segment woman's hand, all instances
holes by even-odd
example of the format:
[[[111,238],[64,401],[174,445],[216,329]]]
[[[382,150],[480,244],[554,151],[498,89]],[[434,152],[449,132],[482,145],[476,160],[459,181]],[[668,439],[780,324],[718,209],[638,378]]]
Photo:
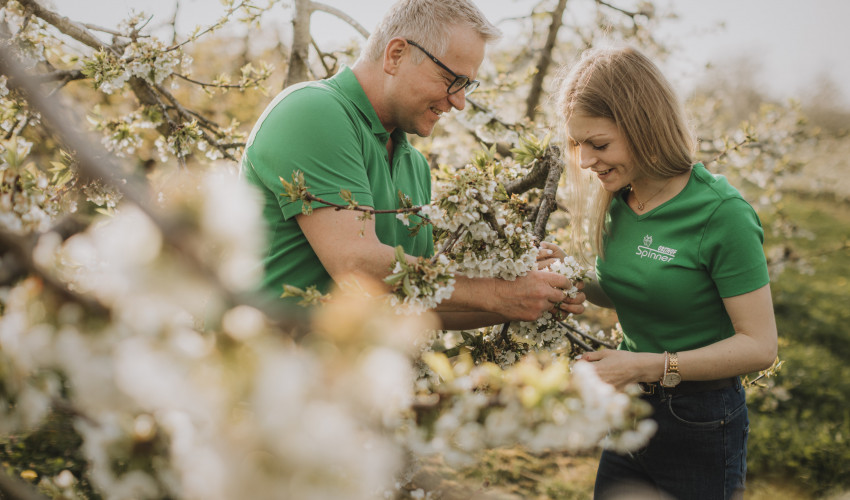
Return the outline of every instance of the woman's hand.
[[[639,382],[656,382],[661,379],[664,369],[664,353],[639,353],[621,350],[608,350],[594,351],[582,354],[580,359],[591,363],[599,376],[603,381],[612,385],[619,390],[623,390],[627,385]]]
[[[562,260],[566,257],[566,253],[558,246],[552,243],[543,241],[540,245],[537,259],[538,269],[545,269],[557,260]]]

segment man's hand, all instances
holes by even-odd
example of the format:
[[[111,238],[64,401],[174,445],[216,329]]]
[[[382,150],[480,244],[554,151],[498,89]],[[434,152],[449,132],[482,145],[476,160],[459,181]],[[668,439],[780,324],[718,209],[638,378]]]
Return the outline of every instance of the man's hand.
[[[580,293],[576,298],[568,298],[564,292],[573,286],[569,279],[562,275],[546,271],[533,271],[513,281],[490,278],[468,278],[458,277],[453,296],[438,307],[437,311],[471,311],[495,313],[508,320],[534,321],[547,311],[556,310],[577,314],[583,312],[584,293]],[[360,221],[356,212],[345,210],[339,211],[329,208],[319,208],[310,216],[299,215],[296,219],[311,245],[330,275],[336,280],[355,272],[382,279],[388,274],[395,255],[395,249],[380,242],[376,237],[373,220]]]
[[[585,293],[581,291],[585,285],[583,281],[580,281],[574,284],[579,291],[575,297],[566,297],[561,303],[556,305],[550,312],[558,319],[561,320],[565,319],[568,314],[582,314],[586,308],[583,304],[586,300]]]
[[[584,312],[585,308],[583,304],[586,300],[584,292],[580,292],[573,298],[567,297],[549,311],[559,320],[565,319],[568,314],[580,314]],[[546,269],[557,261],[561,261],[566,257],[566,253],[558,246],[551,242],[541,242],[537,258],[538,269]],[[575,287],[580,290],[584,289],[584,282],[578,282]]]
[[[573,287],[569,279],[559,274],[545,271],[531,271],[526,276],[518,277],[515,281],[494,280],[494,289],[489,309],[513,320],[530,321],[536,321],[544,312],[556,309],[577,314],[583,312],[584,294],[580,292],[576,298],[569,298],[565,292]]]

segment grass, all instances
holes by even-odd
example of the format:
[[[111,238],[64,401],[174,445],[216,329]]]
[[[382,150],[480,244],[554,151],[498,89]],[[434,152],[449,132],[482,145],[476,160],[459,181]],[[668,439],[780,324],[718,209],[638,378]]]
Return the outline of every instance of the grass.
[[[467,468],[456,470],[435,459],[429,461],[426,465],[428,480],[420,484],[427,490],[440,494],[439,498],[446,500],[457,498],[487,500],[592,500],[598,456],[592,455],[575,457],[556,454],[532,455],[520,449],[493,450],[485,453],[480,464]],[[785,477],[760,477],[749,479],[745,500],[814,500],[827,497],[818,497],[803,485]],[[850,497],[833,496],[829,499],[846,500]]]

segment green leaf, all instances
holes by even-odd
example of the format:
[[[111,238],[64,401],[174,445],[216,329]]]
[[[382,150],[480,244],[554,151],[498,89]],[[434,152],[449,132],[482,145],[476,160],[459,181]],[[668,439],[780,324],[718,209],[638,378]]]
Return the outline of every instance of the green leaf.
[[[383,281],[388,285],[392,286],[396,285],[407,275],[407,271],[401,271],[401,272],[390,275],[386,277]]]

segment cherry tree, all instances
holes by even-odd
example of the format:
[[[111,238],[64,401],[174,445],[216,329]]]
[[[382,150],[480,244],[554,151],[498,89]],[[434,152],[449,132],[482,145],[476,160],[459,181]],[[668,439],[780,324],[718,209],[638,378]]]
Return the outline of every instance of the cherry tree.
[[[592,46],[601,34],[657,48],[650,29],[661,18],[647,1],[630,10],[597,0],[583,6],[594,21],[586,26],[570,25],[566,1],[536,3],[530,15],[516,20],[529,43],[500,51],[485,78],[493,85],[441,134],[420,144],[436,165],[433,203],[396,211],[411,226],[434,225],[437,254],[412,265],[399,257],[382,284],[359,280],[326,295],[282,286],[281,293],[300,296],[309,309],[270,304],[253,294],[261,250],[258,207],[235,177],[246,129],[236,118],[195,107],[196,95],[261,96],[274,82],[273,64],[255,61],[205,81],[198,75],[191,54],[238,22],[258,26],[270,7],[246,1],[227,0],[221,19],[186,36],[164,40],[149,31],[150,16],[135,14],[114,29],[81,24],[33,0],[8,0],[0,4],[0,126],[2,130],[0,212],[0,427],[3,435],[24,436],[62,418],[80,438],[73,457],[52,469],[15,471],[51,498],[85,498],[91,491],[106,498],[262,498],[281,491],[295,498],[371,498],[377,495],[421,495],[415,477],[418,458],[438,454],[451,464],[471,464],[484,449],[505,446],[572,452],[603,446],[626,450],[642,446],[655,429],[635,391],[619,392],[601,382],[590,368],[570,362],[577,352],[615,345],[620,331],[601,332],[573,318],[552,317],[469,332],[442,332],[428,310],[450,295],[455,275],[515,278],[535,268],[537,243],[570,222],[557,201],[569,193],[561,178],[565,167],[552,115],[540,104],[557,66],[569,63],[581,47]],[[802,139],[795,131],[781,137],[758,135],[786,117],[780,112],[736,136],[720,131],[703,142],[703,151],[774,200],[781,175],[781,148]],[[293,36],[283,85],[330,75],[350,53],[325,53],[310,36],[310,14],[323,10],[365,31],[343,12],[312,0],[292,1]],[[281,194],[310,203],[319,201],[298,176],[281,180]],[[29,487],[0,474],[0,491],[16,498],[38,498]],[[578,280],[586,270],[572,257],[550,269]],[[742,159],[757,149],[760,154],[756,166]],[[343,209],[365,211],[352,200]]]

